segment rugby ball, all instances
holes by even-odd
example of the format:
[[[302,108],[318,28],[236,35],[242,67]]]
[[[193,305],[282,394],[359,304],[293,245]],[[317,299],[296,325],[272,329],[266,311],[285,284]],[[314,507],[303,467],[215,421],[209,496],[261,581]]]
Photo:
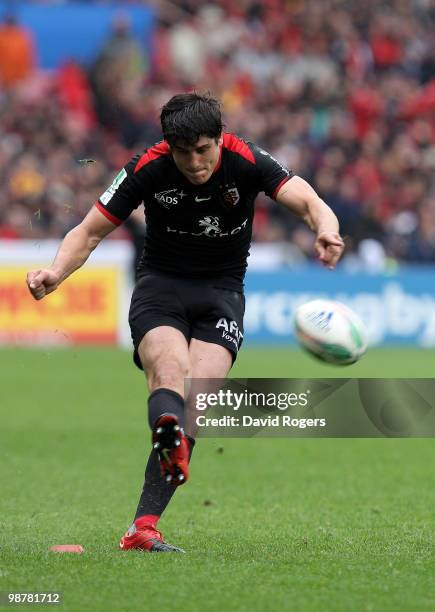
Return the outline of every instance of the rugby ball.
[[[338,365],[346,365],[354,363],[363,355],[367,348],[367,334],[364,324],[352,310],[340,302],[322,299],[317,299],[301,305],[295,310],[294,324],[296,337],[303,348],[311,354],[323,361]]]

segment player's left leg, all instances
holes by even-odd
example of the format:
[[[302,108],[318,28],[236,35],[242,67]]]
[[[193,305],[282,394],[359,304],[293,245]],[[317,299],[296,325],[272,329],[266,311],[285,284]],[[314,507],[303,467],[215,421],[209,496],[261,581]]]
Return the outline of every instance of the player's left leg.
[[[191,387],[188,394],[185,389],[185,428],[189,435],[194,438],[198,428],[196,421],[198,414],[195,404],[196,392],[217,393],[221,384],[214,379],[225,379],[236,358],[243,341],[243,320],[245,301],[242,291],[224,288],[224,281],[220,281],[223,286],[218,286],[212,283],[204,287],[201,307],[198,311],[191,330],[191,337],[189,348]],[[200,382],[194,382],[199,379],[204,379]]]
[[[196,421],[198,413],[195,407],[195,397],[196,391],[194,383],[195,379],[210,379],[209,383],[205,381],[200,384],[202,393],[206,387],[208,392],[212,393],[218,390],[215,385],[212,379],[222,379],[226,377],[231,368],[233,361],[233,356],[231,352],[223,346],[193,338],[190,342],[189,349],[192,383],[189,394],[185,402],[185,429],[186,433],[191,439],[195,439],[198,428]]]

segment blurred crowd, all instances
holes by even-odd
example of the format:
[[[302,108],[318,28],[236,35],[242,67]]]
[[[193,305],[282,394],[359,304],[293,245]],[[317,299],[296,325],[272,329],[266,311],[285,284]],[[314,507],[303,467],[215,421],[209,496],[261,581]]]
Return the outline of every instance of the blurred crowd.
[[[435,262],[435,0],[350,1],[346,0],[219,0],[211,2],[155,0],[156,25],[150,51],[132,36],[127,16],[120,15],[93,65],[81,66],[71,60],[49,74],[39,70],[32,36],[11,18],[0,25],[0,238],[61,237],[81,219],[130,156],[160,139],[159,112],[163,103],[175,93],[194,89],[211,93],[222,100],[226,129],[259,144],[296,173],[309,181],[336,212],[348,244],[348,264],[382,268],[394,261]],[[253,235],[256,242],[284,242],[292,245],[288,252],[289,263],[311,257],[313,238],[304,226],[265,196],[258,197]],[[141,222],[134,217],[114,235],[141,235]]]

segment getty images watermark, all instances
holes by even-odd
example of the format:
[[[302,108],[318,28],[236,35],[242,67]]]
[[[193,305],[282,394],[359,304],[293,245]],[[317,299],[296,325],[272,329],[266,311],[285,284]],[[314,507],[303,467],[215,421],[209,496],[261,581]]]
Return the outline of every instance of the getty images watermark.
[[[435,379],[339,379],[187,379],[185,393],[187,407],[186,416],[189,427],[195,429],[200,436],[213,437],[287,436],[294,437],[435,437]]]
[[[195,409],[200,412],[212,407],[218,407],[224,410],[228,408],[237,413],[241,407],[252,407],[286,412],[292,407],[307,407],[310,393],[310,389],[300,393],[288,393],[284,392],[278,393],[268,392],[268,393],[245,390],[240,392],[233,391],[229,387],[214,393],[195,393],[194,398]],[[272,414],[256,417],[249,414],[238,416],[225,414],[219,417],[213,417],[198,413],[195,424],[199,427],[251,427],[255,428],[274,427],[294,427],[302,429],[309,427],[326,427],[326,418],[299,418],[286,414]]]

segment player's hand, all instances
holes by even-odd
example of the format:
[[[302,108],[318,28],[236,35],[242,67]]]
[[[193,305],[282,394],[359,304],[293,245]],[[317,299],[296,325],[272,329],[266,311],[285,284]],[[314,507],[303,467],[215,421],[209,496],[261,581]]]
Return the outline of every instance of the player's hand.
[[[322,264],[332,269],[334,269],[344,250],[344,244],[343,240],[339,234],[334,232],[321,232],[316,236],[315,249],[318,257]]]
[[[51,270],[47,269],[41,269],[39,270],[30,271],[27,275],[27,285],[32,296],[37,300],[41,299],[58,288],[60,282],[60,278],[58,274]]]

